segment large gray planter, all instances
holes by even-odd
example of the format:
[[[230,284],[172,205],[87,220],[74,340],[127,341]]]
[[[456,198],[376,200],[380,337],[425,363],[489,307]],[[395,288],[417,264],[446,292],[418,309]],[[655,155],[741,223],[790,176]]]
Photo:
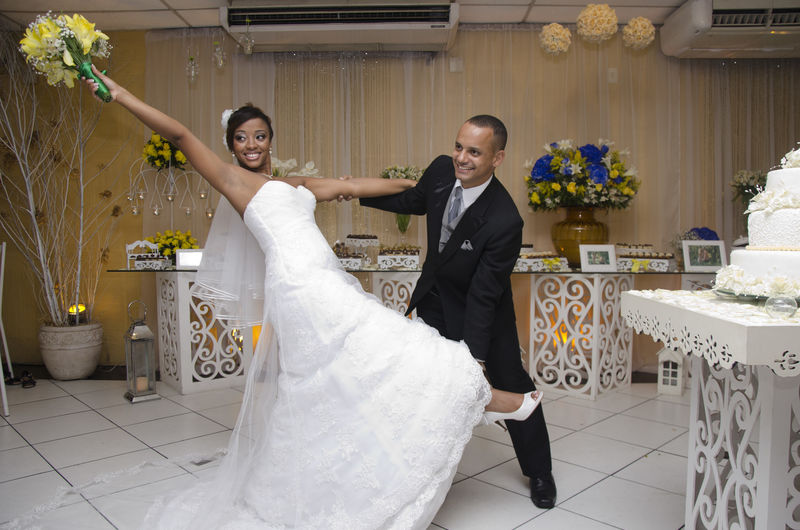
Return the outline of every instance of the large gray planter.
[[[86,378],[94,372],[98,364],[102,347],[103,331],[101,323],[91,323],[81,325],[64,327],[42,326],[39,331],[39,340],[41,356],[48,371],[53,378],[59,380],[69,380]]]

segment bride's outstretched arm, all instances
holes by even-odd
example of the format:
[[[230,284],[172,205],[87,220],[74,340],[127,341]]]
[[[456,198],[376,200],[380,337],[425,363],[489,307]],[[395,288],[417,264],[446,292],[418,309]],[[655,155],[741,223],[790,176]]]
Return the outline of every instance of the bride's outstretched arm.
[[[142,101],[93,67],[93,71],[108,87],[113,100],[121,105],[146,125],[170,141],[182,151],[195,169],[216,189],[227,198],[240,215],[264,181],[262,177],[223,161],[191,132],[188,128],[176,120]],[[96,85],[93,81],[87,80],[90,90],[95,91]]]
[[[291,177],[284,180],[295,186],[302,185],[311,191],[319,201],[329,201],[344,197],[360,198],[384,196],[399,193],[415,186],[417,181],[402,179],[368,178],[354,178],[345,180],[308,177]]]

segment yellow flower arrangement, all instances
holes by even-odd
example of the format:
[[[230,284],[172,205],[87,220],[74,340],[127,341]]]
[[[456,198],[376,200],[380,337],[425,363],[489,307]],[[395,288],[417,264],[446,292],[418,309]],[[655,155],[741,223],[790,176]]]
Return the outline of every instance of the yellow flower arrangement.
[[[601,42],[610,39],[617,31],[618,20],[615,11],[606,4],[589,4],[580,13],[577,20],[577,33],[586,40],[592,42]]]
[[[544,26],[539,37],[541,47],[549,54],[556,55],[567,51],[571,43],[571,33],[569,29],[557,23],[552,23]]]
[[[142,154],[142,158],[147,161],[150,165],[156,169],[172,168],[183,169],[187,160],[184,154],[170,142],[156,133],[152,133],[150,140],[145,144]]]
[[[158,244],[158,249],[160,254],[166,257],[174,257],[178,249],[195,249],[199,248],[196,238],[191,235],[191,231],[187,231],[183,233],[179,230],[173,232],[172,230],[167,230],[163,233],[157,232],[155,237],[148,237],[144,240]]]
[[[26,62],[31,63],[38,72],[46,76],[48,84],[55,86],[63,82],[67,87],[73,87],[77,78],[91,78],[99,84],[96,95],[105,101],[110,101],[111,97],[106,86],[91,72],[91,57],[108,57],[110,49],[107,35],[95,29],[95,25],[79,14],[52,16],[49,11],[46,15],[39,15],[28,27],[20,43],[20,50],[26,57]]]
[[[655,37],[655,28],[649,19],[640,16],[631,19],[623,29],[623,42],[625,46],[638,50],[644,49],[652,43]]]

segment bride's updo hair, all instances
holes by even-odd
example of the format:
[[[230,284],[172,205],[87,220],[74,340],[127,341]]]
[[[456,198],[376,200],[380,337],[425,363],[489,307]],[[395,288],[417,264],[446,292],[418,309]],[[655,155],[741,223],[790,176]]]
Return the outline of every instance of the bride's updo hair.
[[[273,136],[273,130],[270,118],[259,108],[248,102],[234,111],[229,117],[225,135],[225,140],[229,151],[233,151],[233,139],[235,131],[244,123],[252,119],[261,118],[267,125],[267,131],[271,143]]]

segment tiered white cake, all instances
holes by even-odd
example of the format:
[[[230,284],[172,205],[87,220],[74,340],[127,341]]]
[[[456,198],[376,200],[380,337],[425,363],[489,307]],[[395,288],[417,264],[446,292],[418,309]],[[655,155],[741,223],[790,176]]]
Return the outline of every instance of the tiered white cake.
[[[730,265],[720,270],[717,274],[715,285],[717,289],[732,292],[738,295],[772,296],[778,294],[800,297],[800,148],[787,154],[782,161],[782,169],[769,172],[765,190],[752,199],[748,208],[749,217],[748,222],[749,244],[746,250],[734,250],[731,254]]]

